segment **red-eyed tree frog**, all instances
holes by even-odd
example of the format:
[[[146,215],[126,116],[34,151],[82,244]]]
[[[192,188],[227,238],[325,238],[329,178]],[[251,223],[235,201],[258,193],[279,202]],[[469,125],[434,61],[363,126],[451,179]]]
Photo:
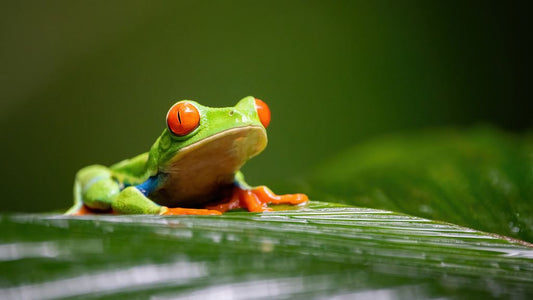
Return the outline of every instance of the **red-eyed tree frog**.
[[[208,214],[219,214],[237,208],[243,208],[251,212],[262,212],[271,210],[267,204],[286,204],[299,205],[309,200],[305,194],[276,195],[265,186],[251,187],[245,181],[240,169],[246,161],[262,152],[267,144],[266,128],[270,122],[270,108],[261,100],[250,96],[242,99],[234,107],[214,108],[203,106],[192,100],[181,100],[171,107],[166,116],[167,127],[148,152],[107,167],[100,165],[93,165],[83,168],[76,174],[74,189],[74,205],[65,214],[78,215],[97,213],[178,215],[187,214],[201,215]]]

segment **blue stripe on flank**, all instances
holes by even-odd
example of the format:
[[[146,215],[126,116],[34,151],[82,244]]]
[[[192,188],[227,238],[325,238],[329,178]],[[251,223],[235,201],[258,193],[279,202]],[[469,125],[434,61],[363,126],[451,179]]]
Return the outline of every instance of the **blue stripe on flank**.
[[[149,177],[146,181],[136,186],[135,186],[143,195],[147,196],[155,190],[159,182],[159,178],[156,174],[156,176]]]

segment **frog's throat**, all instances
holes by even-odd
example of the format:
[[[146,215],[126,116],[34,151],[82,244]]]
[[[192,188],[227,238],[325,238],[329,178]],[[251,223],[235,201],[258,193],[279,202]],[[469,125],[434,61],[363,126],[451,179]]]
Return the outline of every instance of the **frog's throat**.
[[[244,164],[248,160],[263,151],[267,143],[266,131],[263,127],[254,125],[234,128],[215,134],[200,141],[183,148],[166,164],[160,167],[160,172],[166,174],[164,182],[156,192],[156,197],[165,199],[173,205],[188,204],[193,202],[198,203],[200,198],[205,198],[222,187],[233,184],[235,174]]]
[[[201,157],[206,159],[212,160],[216,157],[222,154],[227,155],[231,155],[242,158],[244,163],[249,159],[257,155],[264,150],[267,144],[267,138],[266,131],[263,127],[255,125],[249,125],[230,129],[217,133],[181,149],[170,161],[166,166],[168,167],[172,164],[183,160],[188,157],[197,158]],[[208,155],[204,157],[207,153]]]

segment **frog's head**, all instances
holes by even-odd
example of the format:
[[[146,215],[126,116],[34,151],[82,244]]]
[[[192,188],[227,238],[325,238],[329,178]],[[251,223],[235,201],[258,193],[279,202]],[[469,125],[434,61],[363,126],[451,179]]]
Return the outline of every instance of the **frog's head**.
[[[214,108],[203,106],[194,101],[188,100],[179,101],[170,108],[166,117],[167,127],[150,150],[149,169],[154,173],[158,170],[164,172],[176,172],[180,169],[204,169],[214,167],[226,169],[225,173],[234,173],[249,159],[258,154],[266,147],[267,141],[266,128],[270,121],[270,111],[267,105],[262,101],[250,96],[242,99],[234,107]]]

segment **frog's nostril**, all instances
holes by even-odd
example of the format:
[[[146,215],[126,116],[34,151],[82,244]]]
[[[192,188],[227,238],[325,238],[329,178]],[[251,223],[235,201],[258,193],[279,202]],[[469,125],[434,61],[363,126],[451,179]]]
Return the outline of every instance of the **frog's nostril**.
[[[230,117],[231,116],[233,115],[235,111],[233,110],[232,109],[229,113]]]

